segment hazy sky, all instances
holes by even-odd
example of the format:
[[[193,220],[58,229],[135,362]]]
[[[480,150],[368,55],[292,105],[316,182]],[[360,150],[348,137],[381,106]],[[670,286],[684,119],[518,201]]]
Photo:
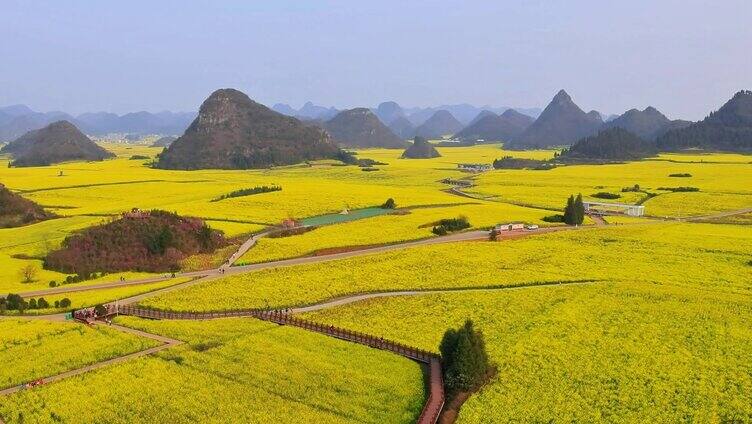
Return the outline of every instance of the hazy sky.
[[[392,99],[407,107],[466,102],[478,105],[544,106],[559,88],[565,88],[582,108],[617,114],[633,107],[655,106],[672,117],[699,119],[741,89],[752,89],[752,0],[510,1],[281,1],[136,1],[0,0],[0,105],[24,103],[37,110],[91,111],[194,110],[209,93],[218,87],[235,87],[266,105],[284,101],[298,107],[306,100],[339,107],[372,105]]]

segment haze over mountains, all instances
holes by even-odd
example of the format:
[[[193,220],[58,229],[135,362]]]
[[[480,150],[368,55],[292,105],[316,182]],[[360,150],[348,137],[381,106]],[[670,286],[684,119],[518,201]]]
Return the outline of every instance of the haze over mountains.
[[[488,111],[484,111],[466,127],[457,133],[454,137],[463,140],[505,141],[514,139],[522,133],[534,122],[533,118],[518,112],[513,109],[509,109],[500,115]]]
[[[338,144],[347,147],[354,147],[363,148],[374,147],[397,148],[403,148],[407,145],[404,140],[396,135],[387,127],[382,122],[369,108],[356,108],[339,112],[335,117],[325,123],[324,127]]]
[[[0,107],[0,141],[11,141],[32,130],[39,129],[56,121],[65,120],[73,124],[84,133],[95,136],[101,136],[114,133],[137,134],[144,135],[151,134],[178,135],[182,133],[196,116],[196,112],[161,112],[157,113],[143,112],[138,112],[121,115],[106,112],[86,113],[75,116],[60,111],[46,112],[37,112],[23,105]]]
[[[297,110],[285,104],[277,104],[273,107],[281,114],[297,117],[304,126],[324,128],[331,136],[332,140],[343,146],[360,148],[371,147],[404,148],[406,140],[419,136],[429,139],[451,136],[464,142],[504,142],[507,148],[518,149],[547,148],[572,145],[579,140],[608,129],[621,128],[645,140],[656,142],[662,150],[675,150],[686,148],[733,150],[751,150],[749,133],[752,129],[752,99],[749,91],[740,91],[720,109],[698,123],[677,119],[671,120],[651,105],[643,109],[631,109],[620,115],[610,115],[604,123],[603,114],[596,111],[584,112],[564,90],[560,90],[536,119],[515,109],[501,108],[501,113],[464,104],[435,108],[404,108],[394,101],[383,102],[374,108],[357,108],[340,111],[333,107],[325,107],[308,102]],[[39,113],[21,104],[0,108],[0,140],[11,141],[31,130],[38,129],[63,119],[89,135],[122,134],[128,139],[137,139],[139,134],[181,134],[196,114],[191,112],[178,113],[166,112],[157,113],[139,112],[122,115],[107,113],[85,113],[74,117],[59,111]],[[158,144],[167,144],[171,139],[163,139]]]
[[[525,131],[511,141],[507,147],[520,150],[535,148],[546,148],[571,144],[583,137],[594,134],[603,124],[600,114],[594,111],[586,113],[577,106],[566,91],[560,90],[534,123],[529,126]]]
[[[449,111],[444,110],[440,110],[431,115],[431,117],[418,127],[416,129],[416,135],[422,137],[430,139],[439,138],[446,135],[452,135],[463,128],[463,124],[454,117]]]

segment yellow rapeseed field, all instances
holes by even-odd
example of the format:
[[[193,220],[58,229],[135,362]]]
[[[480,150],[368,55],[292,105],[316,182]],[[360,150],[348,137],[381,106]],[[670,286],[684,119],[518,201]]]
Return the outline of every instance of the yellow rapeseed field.
[[[637,280],[629,282],[530,288],[497,292],[461,292],[375,300],[315,313],[307,314],[307,318],[381,335],[409,344],[436,351],[444,331],[471,319],[484,334],[491,359],[499,370],[487,387],[473,397],[461,408],[458,423],[506,422],[599,422],[620,423],[643,422],[747,422],[752,400],[752,376],[749,372],[752,354],[752,301],[748,294],[741,296],[720,291],[656,284]]]
[[[0,389],[61,373],[65,371],[148,348],[157,344],[151,340],[138,337],[101,326],[91,327],[75,323],[60,323],[38,320],[3,318],[0,322],[0,361],[3,365],[0,369]],[[0,405],[6,399],[0,397]]]
[[[252,422],[329,423],[413,423],[419,414],[424,400],[422,371],[417,363],[396,355],[289,327],[283,327],[251,319],[231,319],[208,321],[148,321],[120,318],[119,323],[186,341],[187,344],[146,357],[109,367],[0,399],[0,414],[7,423],[55,421],[52,417],[65,421],[128,423]]]
[[[145,300],[144,305],[161,309],[198,311],[236,309],[254,307],[285,307],[312,303],[352,293],[391,290],[500,286],[527,283],[589,279],[608,281],[644,281],[664,284],[732,290],[742,293],[752,293],[752,266],[748,265],[752,248],[752,227],[728,225],[672,223],[648,223],[643,225],[626,225],[575,230],[500,242],[471,242],[417,247],[390,252],[315,264],[273,269],[231,276]]]

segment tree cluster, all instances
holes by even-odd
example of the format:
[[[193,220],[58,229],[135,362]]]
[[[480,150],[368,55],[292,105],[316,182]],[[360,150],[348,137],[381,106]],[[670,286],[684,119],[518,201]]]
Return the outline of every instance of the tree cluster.
[[[544,170],[554,169],[555,165],[552,161],[529,159],[520,158],[516,158],[509,156],[505,156],[501,158],[493,160],[493,165],[494,169],[521,169]],[[559,154],[555,153],[555,158]]]
[[[280,186],[273,185],[271,186],[256,186],[256,187],[237,190],[220,196],[211,200],[211,202],[215,202],[226,199],[231,198],[253,195],[263,193],[273,192],[283,190]]]
[[[682,186],[678,187],[658,187],[657,190],[665,191],[678,192],[696,192],[700,191],[700,189],[696,187]]]
[[[568,199],[566,207],[564,209],[564,222],[569,225],[580,225],[584,222],[585,212],[581,193],[575,198],[572,194]]]
[[[21,296],[17,294],[8,294],[7,297],[0,297],[0,313],[7,311],[17,311],[22,314],[25,310],[46,309],[51,307],[50,303],[42,297],[37,299],[33,298],[25,299]],[[67,298],[54,301],[54,308],[67,308],[71,306],[71,301]]]
[[[470,227],[471,226],[466,217],[461,216],[457,218],[443,219],[437,222],[435,226],[432,228],[432,232],[437,235],[445,235],[451,232],[459,231]]]
[[[652,156],[659,152],[654,142],[647,141],[620,127],[615,127],[600,132],[596,135],[583,138],[568,148],[563,150],[557,159],[565,162],[592,161],[600,162],[607,161],[617,161],[634,160]]]
[[[200,219],[185,217],[163,211],[152,211],[142,216],[133,217],[126,215],[119,219],[100,225],[92,227],[68,237],[64,240],[60,249],[50,252],[46,257],[44,263],[45,267],[56,271],[84,276],[97,272],[144,271],[145,272],[174,272],[179,269],[179,262],[188,256],[200,253],[208,253],[228,244],[221,233],[210,228]]]
[[[457,329],[448,329],[445,333],[439,347],[442,356],[444,380],[447,391],[451,394],[473,390],[481,386],[486,380],[492,371],[492,367],[486,349],[483,335],[480,330],[475,329],[471,320],[467,320],[463,326]]]

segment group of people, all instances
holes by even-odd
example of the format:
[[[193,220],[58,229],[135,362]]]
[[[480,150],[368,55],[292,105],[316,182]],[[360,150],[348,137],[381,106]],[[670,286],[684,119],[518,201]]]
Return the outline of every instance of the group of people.
[[[93,307],[86,308],[80,309],[73,311],[73,318],[78,320],[85,321],[95,320],[99,318],[105,318],[105,321],[109,324],[111,324],[111,320],[107,317],[116,313],[117,313],[116,306],[111,304],[103,305],[104,311],[103,315],[97,312],[97,308]]]
[[[39,379],[30,382],[24,383],[23,383],[18,387],[22,390],[32,388],[41,385],[45,383],[43,379]]]

